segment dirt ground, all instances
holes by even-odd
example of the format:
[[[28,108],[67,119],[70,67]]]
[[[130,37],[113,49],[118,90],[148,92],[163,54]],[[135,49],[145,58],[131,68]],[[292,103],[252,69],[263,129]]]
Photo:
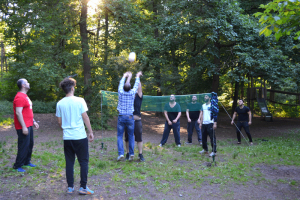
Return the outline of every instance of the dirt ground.
[[[198,191],[191,185],[187,184],[184,188],[180,188],[178,193],[170,194],[157,194],[154,188],[149,188],[149,194],[143,193],[145,199],[224,199],[224,192],[229,193],[228,199],[300,199],[300,192],[282,183],[274,184],[257,185],[251,182],[241,185],[233,184],[224,188],[215,184],[205,184]],[[253,139],[254,145],[256,141],[269,137],[283,136],[291,130],[300,130],[300,119],[294,119],[275,118],[273,122],[267,122],[259,117],[254,117],[250,130]],[[165,121],[164,117],[157,117],[151,112],[142,112],[143,134],[143,141],[159,145],[162,135]],[[39,122],[41,128],[34,133],[40,137],[35,138],[35,144],[48,141],[57,136],[62,136],[62,132],[58,125],[54,114],[35,114],[35,120]],[[261,165],[256,167],[260,169],[266,179],[272,181],[281,177],[286,179],[290,178],[300,183],[300,167],[292,166],[273,166]],[[230,124],[230,118],[224,113],[220,113],[218,120],[218,127],[216,131],[217,140],[236,139],[235,127]],[[22,190],[8,194],[0,192],[0,199],[40,199],[40,197],[32,196],[30,190]],[[70,198],[63,193],[62,195],[50,195],[41,199],[128,199],[128,196],[122,195],[117,198],[113,198],[105,193],[100,197],[74,197]],[[4,141],[11,136],[12,140],[16,141],[17,137],[16,132],[13,127],[8,127],[4,128],[0,128],[0,141]],[[182,116],[180,120],[181,128],[181,143],[187,142],[187,122],[186,117]],[[114,129],[109,131],[105,130],[102,137],[112,137],[116,136],[116,131],[117,121],[113,120],[108,124]],[[174,139],[172,131],[167,143],[169,144],[174,143]],[[64,180],[56,189],[61,190],[65,190],[64,185],[66,181]],[[194,129],[193,140],[193,144],[197,144],[197,137]],[[97,130],[94,137],[99,138],[103,131]],[[133,189],[132,194],[140,193],[141,188]],[[12,166],[16,157],[12,157],[10,163]],[[246,145],[244,138],[241,145]],[[237,140],[232,140],[234,146]],[[105,177],[97,177],[101,179],[105,179]],[[98,190],[106,190],[103,187]],[[6,181],[1,180],[2,184]],[[246,138],[246,134],[242,131]]]

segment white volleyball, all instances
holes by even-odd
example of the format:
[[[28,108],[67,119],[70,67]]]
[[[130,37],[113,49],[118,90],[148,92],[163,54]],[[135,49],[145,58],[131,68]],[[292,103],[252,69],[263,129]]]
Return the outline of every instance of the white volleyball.
[[[129,58],[129,62],[134,62],[136,60],[136,56],[135,52],[131,52],[129,55],[129,56],[128,60]]]

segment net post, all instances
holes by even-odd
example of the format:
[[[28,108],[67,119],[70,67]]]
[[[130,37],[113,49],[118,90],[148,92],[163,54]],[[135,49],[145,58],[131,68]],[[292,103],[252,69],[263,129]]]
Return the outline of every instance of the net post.
[[[103,142],[103,112],[102,114],[103,110],[102,110],[103,96],[102,91],[100,91],[101,93],[101,148],[102,150],[104,145]]]

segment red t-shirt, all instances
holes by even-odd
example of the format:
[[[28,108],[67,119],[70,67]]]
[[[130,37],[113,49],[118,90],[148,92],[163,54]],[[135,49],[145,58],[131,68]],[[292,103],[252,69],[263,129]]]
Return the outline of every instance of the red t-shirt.
[[[33,125],[33,118],[32,103],[27,94],[21,93],[23,92],[18,92],[15,97],[13,103],[14,116],[14,120],[15,128],[18,129],[22,129],[22,127],[19,121],[18,120],[16,113],[16,107],[23,107],[22,113],[23,117],[26,127],[34,126]]]

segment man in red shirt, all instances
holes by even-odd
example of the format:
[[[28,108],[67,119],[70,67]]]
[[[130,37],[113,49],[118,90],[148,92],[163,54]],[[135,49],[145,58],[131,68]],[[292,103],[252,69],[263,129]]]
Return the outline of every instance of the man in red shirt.
[[[34,142],[33,141],[33,130],[32,125],[37,129],[39,128],[39,124],[33,119],[32,103],[27,94],[28,90],[30,89],[30,85],[26,79],[20,79],[16,82],[20,90],[16,95],[13,102],[14,118],[14,122],[15,126],[18,136],[18,150],[17,154],[16,161],[13,167],[15,169],[19,172],[26,172],[22,167],[23,166],[33,167],[37,166],[30,162],[31,160],[32,151]]]

